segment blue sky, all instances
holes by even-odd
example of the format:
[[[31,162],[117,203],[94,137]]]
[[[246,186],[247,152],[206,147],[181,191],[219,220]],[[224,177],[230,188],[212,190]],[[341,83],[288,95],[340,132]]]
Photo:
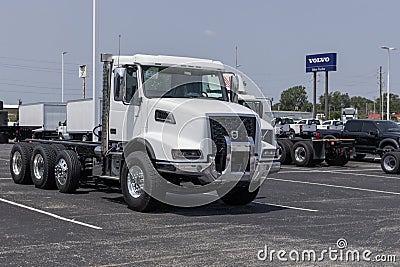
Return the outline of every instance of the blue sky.
[[[305,73],[305,55],[315,53],[338,52],[338,71],[330,74],[330,90],[373,98],[379,95],[378,76],[379,65],[382,65],[386,76],[387,52],[379,48],[382,44],[400,48],[400,35],[398,31],[400,24],[400,1],[359,1],[355,0],[319,1],[282,0],[278,1],[240,1],[210,0],[194,1],[172,0],[168,1],[98,0],[98,52],[118,53],[118,35],[121,34],[121,54],[133,54],[138,53],[174,55],[215,59],[233,67],[235,63],[235,46],[238,45],[240,69],[257,83],[267,97],[272,97],[277,101],[282,91],[294,85],[305,85],[311,101],[312,75]],[[0,98],[9,104],[15,104],[20,97],[24,103],[61,100],[61,51],[69,51],[65,56],[65,100],[82,98],[82,82],[78,75],[78,64],[88,64],[91,72],[92,0],[15,0],[2,2],[0,12]],[[400,51],[392,51],[391,56],[391,92],[400,94]],[[318,96],[324,92],[324,76],[321,72],[318,87]],[[91,95],[91,78],[87,82],[87,94]]]

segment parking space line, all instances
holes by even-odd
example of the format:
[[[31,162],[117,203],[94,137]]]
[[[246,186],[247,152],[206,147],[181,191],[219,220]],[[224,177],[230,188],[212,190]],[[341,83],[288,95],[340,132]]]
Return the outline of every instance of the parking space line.
[[[12,180],[12,178],[0,178],[0,180]]]
[[[395,179],[400,180],[400,177],[391,176],[377,175],[371,174],[357,173],[353,173],[349,172],[346,170],[340,171],[342,170],[330,170],[324,171],[314,170],[304,171],[298,170],[300,171],[280,171],[279,173],[285,174],[288,173],[303,173],[307,172],[312,173],[324,173],[341,174],[357,176],[370,177],[375,177],[387,179]],[[379,169],[363,169],[361,170],[357,170],[360,171],[377,170]]]
[[[43,214],[54,218],[83,226],[98,230],[102,230],[102,228],[100,227],[85,223],[71,219],[66,218],[58,215],[31,207],[21,204],[11,201],[1,198],[0,197],[0,201],[6,203],[16,206],[26,209]]]
[[[369,189],[352,187],[338,185],[326,184],[311,182],[299,181],[282,179],[274,178],[267,178],[270,180],[278,181],[283,182],[298,183],[302,184],[317,185],[321,186],[338,188],[349,189],[354,190],[371,192],[387,194],[396,195],[400,195],[400,193],[398,192],[394,192],[378,190]]]
[[[266,204],[272,206],[280,207],[290,209],[305,211],[314,212],[318,212],[319,210],[310,209],[304,208],[292,207],[294,206],[281,205],[270,203],[259,202],[253,201],[253,203],[260,204]]]

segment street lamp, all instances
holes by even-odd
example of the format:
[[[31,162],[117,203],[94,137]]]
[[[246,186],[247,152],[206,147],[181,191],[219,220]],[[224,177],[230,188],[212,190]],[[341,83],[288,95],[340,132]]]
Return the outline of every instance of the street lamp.
[[[61,84],[62,82],[61,87],[62,91],[61,94],[62,92],[61,98],[61,102],[64,102],[64,55],[68,53],[64,51],[62,53],[62,79]]]
[[[388,58],[387,75],[387,120],[390,120],[389,108],[390,90],[390,52],[391,50],[395,50],[398,48],[389,47],[385,46],[381,46],[381,48],[387,50],[388,54]]]

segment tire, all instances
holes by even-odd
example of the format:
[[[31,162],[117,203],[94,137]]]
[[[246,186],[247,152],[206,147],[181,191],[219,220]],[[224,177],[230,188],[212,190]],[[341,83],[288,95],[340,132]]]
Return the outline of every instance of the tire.
[[[347,164],[348,163],[348,159],[345,155],[341,155],[336,158],[326,158],[325,160],[328,165],[333,166],[343,166]]]
[[[18,184],[32,184],[30,169],[30,161],[32,154],[33,148],[31,144],[27,143],[16,143],[12,148],[10,155],[10,172],[15,183]]]
[[[56,161],[55,170],[55,179],[56,185],[58,189],[61,193],[74,193],[78,189],[79,185],[81,168],[81,164],[76,153],[71,150],[61,150],[58,154]]]
[[[281,157],[279,161],[282,163],[280,164],[291,164],[292,162],[291,150],[293,146],[292,142],[288,140],[281,140],[277,142],[280,145],[281,149]]]
[[[381,167],[384,172],[390,174],[398,174],[400,171],[400,152],[388,152],[384,154],[381,160]]]
[[[121,175],[121,187],[124,199],[130,209],[142,212],[154,211],[160,204],[159,200],[162,200],[165,196],[165,187],[162,186],[163,179],[154,167],[147,153],[140,151],[134,151],[128,155],[124,164]]]
[[[366,154],[361,154],[357,153],[354,158],[354,159],[359,160],[361,160],[365,158],[366,156]]]
[[[64,145],[60,144],[51,144],[51,146],[55,151],[57,155],[63,150],[66,150],[66,147]]]
[[[248,186],[244,187],[237,187],[237,186],[232,189],[226,193],[226,191],[224,191],[225,195],[221,195],[223,194],[221,190],[217,190],[217,192],[223,202],[228,205],[235,205],[233,206],[241,205],[245,205],[251,203],[256,197],[258,193],[259,189],[258,187],[255,191],[251,192],[248,191]]]
[[[306,142],[301,141],[293,145],[292,156],[294,163],[298,166],[312,166],[314,165],[313,158],[313,150],[312,145]]]
[[[37,188],[44,189],[55,189],[56,185],[54,175],[54,171],[56,156],[56,152],[50,145],[44,144],[39,144],[33,150],[30,164],[30,168],[32,181]]]

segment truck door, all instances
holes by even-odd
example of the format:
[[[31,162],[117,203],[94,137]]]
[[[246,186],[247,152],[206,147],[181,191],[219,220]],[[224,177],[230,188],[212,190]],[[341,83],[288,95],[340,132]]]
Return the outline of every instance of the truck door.
[[[377,143],[378,137],[378,130],[375,124],[371,121],[372,122],[363,122],[362,129],[362,139],[363,147],[364,145],[367,149],[371,150],[375,149],[378,145],[378,141]]]
[[[135,100],[138,96],[138,76],[136,67],[129,67],[127,68],[115,69],[114,74],[114,78],[111,85],[110,106],[109,131],[110,140],[117,141],[126,141],[131,140],[134,134],[134,129],[139,130],[135,125],[139,123],[137,113],[138,115],[139,106],[134,104]]]
[[[361,132],[362,126],[362,121],[352,120],[348,121],[347,121],[345,128],[344,135],[345,138],[355,139],[355,144],[357,151],[358,151],[362,152],[363,148],[364,146],[365,148],[365,138],[362,137],[363,133]]]

